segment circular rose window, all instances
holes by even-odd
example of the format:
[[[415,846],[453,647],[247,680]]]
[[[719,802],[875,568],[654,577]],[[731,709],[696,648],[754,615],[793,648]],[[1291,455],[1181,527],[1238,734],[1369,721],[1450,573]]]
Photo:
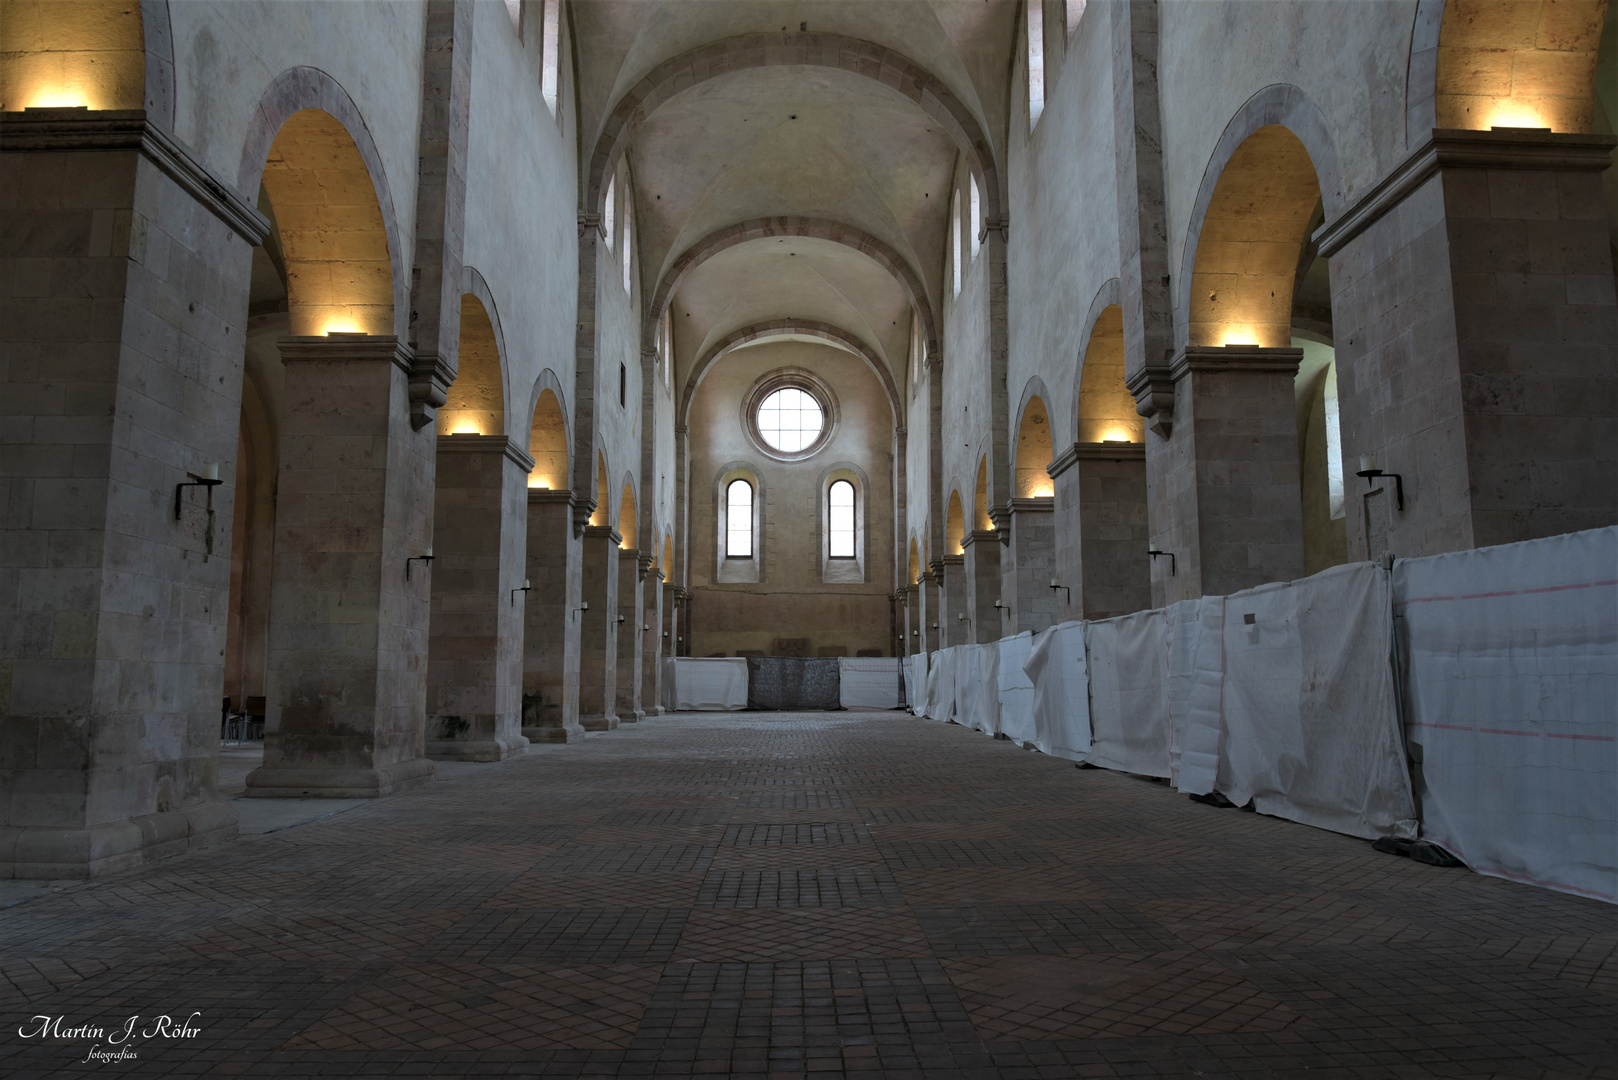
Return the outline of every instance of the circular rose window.
[[[811,457],[826,444],[836,423],[837,407],[829,387],[817,376],[803,370],[785,369],[770,373],[756,383],[744,402],[744,420],[748,432],[759,449],[777,460],[796,461]]]

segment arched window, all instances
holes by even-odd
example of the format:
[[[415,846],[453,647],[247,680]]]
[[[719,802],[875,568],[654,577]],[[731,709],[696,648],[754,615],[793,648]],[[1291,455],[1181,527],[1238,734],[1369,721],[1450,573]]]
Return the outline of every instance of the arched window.
[[[971,258],[975,261],[980,248],[981,222],[980,195],[977,179],[973,175],[970,179],[970,246]]]
[[[521,0],[504,0],[513,26],[520,36],[521,26]]]
[[[1027,49],[1030,131],[1036,126],[1045,105],[1045,82],[1043,0],[1031,0],[1027,5]]]
[[[753,558],[753,486],[745,480],[737,479],[730,482],[726,490],[726,513],[725,553],[727,558]]]
[[[623,219],[623,283],[626,293],[632,293],[632,240],[633,206],[630,186],[626,184]]]
[[[958,189],[952,197],[951,224],[952,233],[951,246],[953,270],[953,296],[958,296],[962,286],[962,228],[960,194]]]
[[[609,179],[606,192],[603,223],[604,242],[609,253],[614,248],[616,212],[616,176]]]
[[[828,496],[828,525],[829,557],[834,559],[841,558],[851,559],[855,557],[855,490],[853,484],[847,480],[837,480],[830,485]]]

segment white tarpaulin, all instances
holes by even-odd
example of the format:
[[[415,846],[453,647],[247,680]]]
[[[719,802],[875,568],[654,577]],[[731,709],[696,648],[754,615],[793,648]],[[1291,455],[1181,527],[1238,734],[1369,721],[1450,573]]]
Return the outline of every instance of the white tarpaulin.
[[[1036,744],[1037,736],[1032,713],[1034,688],[1024,669],[1032,641],[1032,633],[1025,632],[1000,640],[997,645],[997,697],[999,724],[999,732],[1020,744]]]
[[[956,647],[958,659],[956,669],[956,723],[991,734],[998,731],[997,673],[995,669],[996,647],[992,644],[969,644]]]
[[[956,648],[946,648],[932,653],[930,665],[927,675],[927,695],[924,715],[933,720],[948,721],[953,716],[955,696],[955,670],[958,652]]]
[[[1207,794],[1215,788],[1223,729],[1222,720],[1224,665],[1223,625],[1225,614],[1225,597],[1209,597],[1178,602],[1163,610],[1166,638],[1167,697],[1171,722],[1170,776],[1176,789],[1193,794]]]
[[[879,709],[895,709],[901,706],[900,696],[901,660],[890,657],[844,657],[838,659],[840,682],[840,703],[844,708]]]
[[[1023,668],[1033,687],[1031,710],[1035,733],[1034,743],[1045,753],[1075,761],[1084,760],[1090,749],[1090,729],[1087,670],[1083,622],[1067,622],[1043,631],[1033,638]]]
[[[1204,664],[1200,642],[1190,698],[1196,701],[1201,672],[1215,670],[1214,656],[1223,656],[1221,703],[1223,735],[1218,748],[1218,790],[1239,805],[1251,800],[1260,812],[1363,838],[1415,835],[1415,808],[1405,756],[1394,685],[1390,587],[1387,570],[1369,562],[1335,567],[1299,581],[1267,585],[1224,597],[1219,621],[1208,612],[1215,606],[1206,597],[1199,624],[1207,635],[1223,624],[1222,647],[1209,643]]]
[[[746,658],[693,658],[680,657],[665,659],[665,697],[668,706],[678,711],[740,711],[746,709],[748,694],[748,671]]]
[[[1454,853],[1480,872],[1618,902],[1618,529],[1608,528],[1537,540],[1396,562],[1393,585],[1407,656],[1405,679],[1407,733],[1422,816],[1422,835]]]
[[[1169,775],[1170,718],[1167,705],[1164,616],[1162,610],[1152,610],[1085,624],[1085,644],[1089,667],[1092,744],[1088,760],[1095,765],[1141,775],[1164,777]]]

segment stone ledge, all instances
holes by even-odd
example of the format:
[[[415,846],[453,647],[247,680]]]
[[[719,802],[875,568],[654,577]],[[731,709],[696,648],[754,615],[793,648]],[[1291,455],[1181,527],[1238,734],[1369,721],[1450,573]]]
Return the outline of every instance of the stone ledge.
[[[433,763],[424,757],[374,768],[261,767],[247,776],[245,798],[378,798],[429,784],[435,775]]]
[[[519,466],[525,473],[533,471],[534,462],[527,452],[513,439],[505,435],[450,434],[438,436],[436,444],[437,450],[441,452],[483,453],[488,454],[499,453]]]
[[[98,152],[136,150],[252,246],[261,246],[272,230],[269,220],[181,143],[148,120],[145,110],[90,110],[66,108],[0,113],[0,150],[7,152]]]
[[[0,827],[0,878],[43,879],[83,879],[126,871],[157,860],[233,840],[239,834],[236,809],[223,801],[208,803],[84,828]]]

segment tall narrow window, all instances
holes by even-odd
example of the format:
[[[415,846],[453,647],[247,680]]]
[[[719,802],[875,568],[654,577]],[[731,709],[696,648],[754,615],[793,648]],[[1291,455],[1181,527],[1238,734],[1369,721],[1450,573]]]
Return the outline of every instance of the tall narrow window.
[[[829,557],[834,558],[855,558],[855,490],[853,484],[846,480],[838,480],[830,485],[828,497],[828,513]]]
[[[919,316],[913,311],[911,329],[911,344],[910,353],[912,394],[919,386],[921,379],[921,356],[923,350],[920,335]]]
[[[603,225],[606,249],[610,252],[614,249],[616,217],[615,176],[609,179],[605,199]]]
[[[620,408],[627,408],[627,366],[621,362],[620,367],[620,381],[619,388]]]
[[[522,0],[505,0],[505,4],[513,26],[518,32],[520,37],[521,23],[521,4]]]
[[[1036,125],[1042,113],[1045,101],[1043,0],[1027,0],[1027,47],[1030,130]]]
[[[1066,30],[1066,44],[1070,46],[1086,7],[1086,0],[1065,0]]]
[[[738,479],[731,481],[726,490],[726,544],[725,553],[728,558],[751,558],[753,554],[753,488],[746,480]]]
[[[633,210],[631,189],[630,185],[626,183],[623,220],[623,283],[626,293],[632,293],[632,238]]]
[[[557,115],[559,104],[559,18],[560,0],[544,0],[543,11],[541,88],[543,97],[553,116]]]
[[[953,295],[958,296],[962,286],[962,226],[959,190],[957,190],[952,199],[952,237],[951,244],[953,268]]]
[[[980,248],[981,220],[980,197],[977,179],[973,175],[970,179],[970,246],[971,256],[974,261],[977,256]]]
[[[670,309],[665,309],[662,320],[661,345],[663,364],[663,377],[665,388],[672,390],[673,347],[672,342],[672,322]]]
[[[1324,392],[1324,413],[1326,429],[1328,484],[1330,515],[1333,520],[1345,518],[1344,499],[1344,485],[1340,412],[1338,390],[1337,369],[1333,360],[1327,370]]]

